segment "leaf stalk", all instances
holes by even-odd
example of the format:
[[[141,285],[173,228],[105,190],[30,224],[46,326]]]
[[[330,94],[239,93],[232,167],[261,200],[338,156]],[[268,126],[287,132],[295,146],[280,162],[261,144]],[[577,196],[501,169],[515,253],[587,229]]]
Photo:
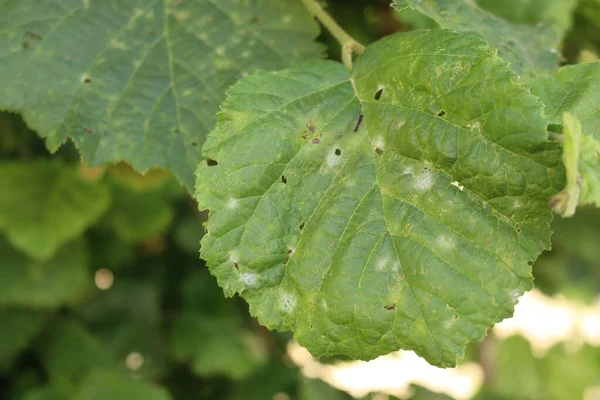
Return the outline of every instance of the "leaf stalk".
[[[339,26],[335,20],[324,10],[316,0],[301,0],[307,9],[334,37],[341,45],[342,49],[342,61],[347,68],[351,70],[352,68],[352,53],[362,54],[365,48],[364,46],[353,38]]]

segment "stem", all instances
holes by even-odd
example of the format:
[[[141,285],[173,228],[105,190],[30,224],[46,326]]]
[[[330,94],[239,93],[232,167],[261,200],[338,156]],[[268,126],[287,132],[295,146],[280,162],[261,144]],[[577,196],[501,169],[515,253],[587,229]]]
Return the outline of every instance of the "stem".
[[[316,0],[301,0],[310,13],[327,29],[342,46],[342,61],[347,68],[352,69],[352,53],[362,54],[365,48],[365,47],[354,39],[340,27],[332,17],[320,6]]]

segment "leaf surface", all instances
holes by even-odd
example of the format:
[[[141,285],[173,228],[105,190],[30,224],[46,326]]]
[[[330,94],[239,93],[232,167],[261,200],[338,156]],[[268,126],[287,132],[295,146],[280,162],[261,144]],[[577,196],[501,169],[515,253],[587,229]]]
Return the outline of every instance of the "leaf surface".
[[[455,30],[459,32],[476,36],[481,38],[491,46],[498,49],[499,55],[509,62],[515,72],[520,75],[547,73],[555,71],[558,65],[559,57],[557,48],[560,44],[560,36],[558,31],[555,27],[516,25],[495,16],[479,7],[474,1],[460,0],[393,0],[395,7],[401,10],[407,7],[415,9],[434,20],[443,28]]]
[[[559,148],[548,142],[541,103],[514,82],[508,65],[479,39],[443,30],[396,34],[371,45],[356,63],[352,77],[339,63],[319,62],[272,74],[257,74],[240,81],[230,91],[216,127],[204,147],[208,161],[199,164],[196,195],[201,209],[211,211],[201,253],[228,297],[239,292],[249,303],[252,314],[270,328],[294,331],[297,340],[317,356],[341,354],[366,360],[401,348],[414,350],[434,365],[451,366],[463,355],[466,342],[482,338],[487,328],[511,314],[519,296],[531,287],[531,263],[549,244],[551,213],[547,199],[564,184]]]
[[[527,1],[517,0],[505,0],[501,1],[493,0],[476,0],[477,4],[482,8],[502,18],[515,24],[521,24],[536,25],[541,24],[549,26],[556,27],[562,36],[566,34],[572,24],[574,10],[578,2],[577,0],[531,0]]]
[[[37,160],[39,161],[4,162],[0,163],[0,230],[10,243],[33,259],[43,262],[51,258],[62,245],[79,236],[100,217],[110,204],[110,194],[108,188],[104,185],[85,182],[78,174],[76,169],[63,163],[59,160]]]
[[[563,67],[551,76],[541,77],[529,83],[532,93],[539,97],[546,106],[545,111],[551,124],[562,125],[563,112],[569,112],[580,120],[582,128],[584,134],[593,136],[596,140],[600,140],[600,62],[594,62]]]
[[[546,106],[546,113],[552,125],[562,125],[564,148],[563,160],[567,173],[567,187],[556,196],[553,203],[555,210],[565,217],[571,217],[575,212],[575,207],[579,204],[593,204],[600,207],[600,62],[595,62],[564,67],[552,76],[539,78],[530,83],[532,92],[540,98]]]
[[[271,70],[289,66],[299,61],[321,56],[321,48],[312,41],[318,34],[318,27],[299,1],[269,0],[210,0],[188,1],[164,0],[54,0],[41,2],[34,0],[10,1],[0,3],[0,76],[5,77],[0,88],[0,109],[21,112],[29,125],[47,140],[48,147],[54,151],[70,137],[81,151],[84,162],[92,166],[125,160],[142,172],[154,167],[170,168],[187,187],[193,187],[193,171],[201,157],[200,149],[206,135],[214,125],[218,105],[223,99],[226,88],[242,76],[259,69]]]

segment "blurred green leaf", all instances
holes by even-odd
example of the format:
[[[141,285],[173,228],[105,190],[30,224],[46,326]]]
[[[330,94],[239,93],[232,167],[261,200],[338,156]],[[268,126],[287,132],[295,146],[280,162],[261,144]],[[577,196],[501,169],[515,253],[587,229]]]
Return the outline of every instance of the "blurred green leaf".
[[[77,314],[107,350],[125,365],[130,360],[128,367],[140,377],[147,378],[161,377],[165,370],[165,357],[166,341],[163,335],[161,309],[158,285],[147,282],[122,279],[117,275],[113,286],[108,291],[100,291],[77,310]]]
[[[79,393],[73,400],[168,400],[172,398],[165,389],[151,384],[147,382],[129,377],[110,371],[93,371],[83,380]]]
[[[27,346],[33,337],[37,335],[44,326],[48,316],[46,313],[21,309],[0,309],[0,371],[8,369],[15,356]]]
[[[279,393],[290,395],[295,392],[299,381],[301,377],[299,370],[291,367],[279,362],[274,362],[266,366],[235,386],[232,394],[228,400],[258,400],[273,399],[274,396]]]
[[[88,269],[88,256],[86,247],[82,239],[64,245],[52,258],[45,262],[41,262],[30,259],[13,249],[4,239],[0,237],[0,305],[23,306],[45,308],[54,308],[64,304],[71,304],[81,298],[91,286],[92,281]]]
[[[539,370],[539,361],[534,358],[529,342],[525,339],[519,336],[511,336],[505,340],[497,341],[496,356],[495,364],[496,372],[494,386],[499,394],[512,398],[533,399],[538,398],[540,394],[544,392],[544,385],[543,378]]]
[[[169,227],[174,217],[174,210],[172,205],[169,200],[165,197],[161,191],[151,191],[137,192],[116,186],[113,186],[113,203],[102,222],[102,226],[112,230],[118,237],[118,238],[126,243],[139,243],[165,233]]]
[[[518,336],[513,336],[499,342],[496,353],[497,357],[495,366],[496,370],[495,381],[493,386],[494,392],[510,399],[546,399],[551,400],[582,399],[586,389],[592,386],[600,384],[600,349],[592,346],[586,345],[574,350],[567,350],[562,344],[558,344],[542,357],[535,357],[527,340]]]
[[[180,248],[189,254],[197,256],[199,254],[200,242],[205,233],[202,221],[195,216],[191,216],[181,221],[176,227],[174,232],[175,236],[175,241]]]
[[[320,379],[314,379],[302,378],[299,383],[298,400],[319,400],[323,399],[332,400],[351,400],[355,399],[347,393],[336,389]]]
[[[46,334],[46,338],[41,344],[41,358],[47,372],[53,380],[76,384],[89,372],[98,368],[106,368],[118,370],[123,369],[116,358],[98,338],[86,329],[78,322],[71,320],[60,320]]]
[[[189,360],[193,371],[200,376],[224,375],[236,380],[246,378],[267,362],[267,352],[264,343],[259,336],[251,331],[242,328],[235,316],[209,317],[191,313],[184,313],[177,318],[173,326],[172,339],[174,356],[182,361]]]
[[[64,164],[59,159],[47,160],[40,159],[33,162],[0,162],[0,230],[15,247],[38,261],[45,261],[52,257],[63,244],[79,236],[104,213],[110,203],[110,197],[108,189],[105,185],[88,183],[81,179],[74,167]]]

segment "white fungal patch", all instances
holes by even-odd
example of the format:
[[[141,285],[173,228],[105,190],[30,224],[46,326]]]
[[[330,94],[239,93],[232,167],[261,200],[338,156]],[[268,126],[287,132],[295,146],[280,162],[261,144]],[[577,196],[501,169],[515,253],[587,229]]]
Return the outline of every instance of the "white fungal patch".
[[[389,262],[389,259],[385,258],[380,258],[382,259],[379,259],[376,265],[376,269],[379,271],[381,271],[385,270]]]
[[[232,263],[237,263],[238,257],[238,255],[237,251],[234,250],[229,253],[229,261]]]
[[[400,121],[396,124],[397,129],[399,129],[403,127],[406,123],[406,122],[402,120]]]
[[[453,239],[443,235],[437,238],[437,242],[439,246],[445,249],[450,249],[455,247],[455,244]]]
[[[286,15],[282,17],[282,22],[285,24],[287,24],[291,22],[291,17],[290,15]]]
[[[476,133],[481,133],[482,129],[481,128],[481,122],[478,121],[471,124],[468,124],[467,127],[471,130]]]
[[[248,51],[244,51],[241,53],[241,57],[243,58],[247,58],[250,57],[251,53]]]
[[[419,175],[414,175],[413,180],[413,186],[416,190],[421,191],[427,191],[431,189],[435,181],[432,173],[429,167],[424,167]]]
[[[137,18],[142,16],[144,14],[144,10],[140,8],[135,8],[133,11],[133,16]]]
[[[82,5],[84,9],[88,9],[90,6],[90,1],[88,0],[82,0]]]
[[[280,295],[279,302],[279,306],[281,310],[287,313],[289,313],[293,311],[296,307],[297,303],[297,297],[289,293],[283,293]]]
[[[342,163],[342,159],[341,155],[337,155],[334,147],[328,154],[326,158],[326,163],[329,168],[333,168],[341,164]]]
[[[558,52],[556,48],[551,48],[550,50],[552,54],[557,54],[557,52]]]
[[[451,185],[456,187],[461,191],[465,190],[464,189],[464,186],[462,185],[457,181],[453,181],[452,183],[451,181]]]
[[[513,304],[517,304],[519,302],[519,298],[521,295],[521,294],[518,290],[514,290],[510,292],[510,299],[512,300]]]
[[[393,262],[391,268],[392,272],[396,272],[395,273],[400,271],[401,265],[400,261]]]
[[[384,150],[385,149],[385,145],[383,136],[377,136],[373,142],[373,147],[376,149]]]
[[[223,55],[225,54],[225,49],[222,47],[217,47],[216,50],[215,50],[217,54],[222,56]]]
[[[234,198],[231,198],[227,203],[227,208],[232,209],[236,209],[238,204],[238,200]]]
[[[513,208],[516,209],[520,208],[522,206],[521,202],[517,199],[518,200],[515,200],[513,204]]]
[[[322,299],[321,304],[321,308],[326,311],[328,310],[328,305],[325,299]]]
[[[251,288],[255,287],[258,282],[258,275],[254,273],[242,273],[238,276],[240,281],[245,287],[250,288]]]
[[[403,171],[403,175],[414,175],[414,168],[412,167],[405,167]]]

